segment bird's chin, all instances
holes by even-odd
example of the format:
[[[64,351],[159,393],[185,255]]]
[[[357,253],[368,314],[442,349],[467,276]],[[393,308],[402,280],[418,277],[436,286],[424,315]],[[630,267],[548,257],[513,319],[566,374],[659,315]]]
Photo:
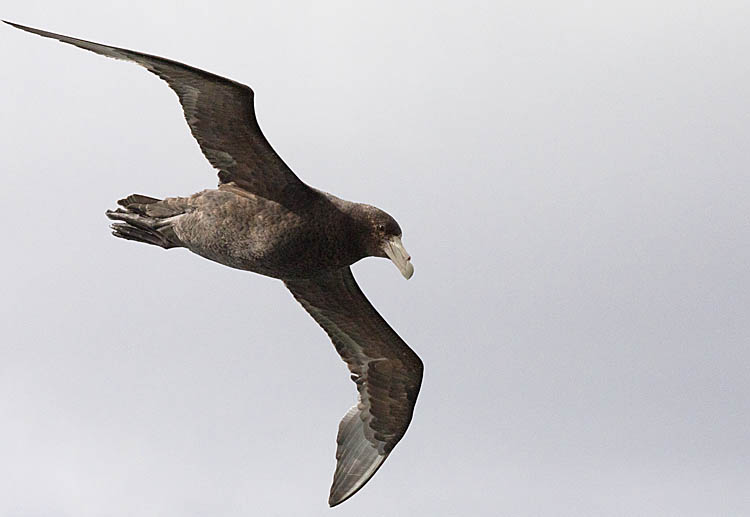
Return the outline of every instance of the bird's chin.
[[[385,241],[382,248],[386,256],[394,263],[401,273],[406,279],[410,279],[414,272],[414,268],[411,262],[411,257],[405,249],[401,240],[400,237],[394,236]]]

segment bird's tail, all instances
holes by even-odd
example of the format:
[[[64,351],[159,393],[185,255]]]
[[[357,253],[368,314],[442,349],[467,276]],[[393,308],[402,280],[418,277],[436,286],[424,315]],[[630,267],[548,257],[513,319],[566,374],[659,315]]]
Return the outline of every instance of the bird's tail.
[[[180,198],[175,198],[162,200],[138,194],[133,194],[116,202],[122,207],[115,210],[109,210],[105,213],[109,219],[117,221],[111,225],[115,237],[156,245],[166,249],[183,246],[172,226],[176,219],[185,213],[185,207]]]

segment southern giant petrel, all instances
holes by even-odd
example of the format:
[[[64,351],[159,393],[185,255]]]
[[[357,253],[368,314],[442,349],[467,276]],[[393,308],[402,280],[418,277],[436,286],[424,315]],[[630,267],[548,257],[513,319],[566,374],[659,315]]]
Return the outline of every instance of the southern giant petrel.
[[[414,269],[401,241],[402,230],[392,216],[372,206],[343,200],[304,184],[274,151],[262,133],[255,116],[253,91],[247,86],[168,59],[73,38],[7,22],[17,28],[113,58],[134,62],[163,79],[177,93],[190,129],[206,158],[218,170],[219,186],[189,196],[160,199],[134,194],[117,202],[122,207],[108,213],[115,236],[166,248],[183,247],[197,254],[227,266],[280,279],[329,336],[351,372],[359,394],[358,403],[347,412],[340,423],[337,437],[336,466],[328,504],[335,506],[353,495],[371,478],[403,436],[411,420],[423,373],[423,363],[376,311],[358,287],[349,266],[367,256],[390,258],[408,280]]]

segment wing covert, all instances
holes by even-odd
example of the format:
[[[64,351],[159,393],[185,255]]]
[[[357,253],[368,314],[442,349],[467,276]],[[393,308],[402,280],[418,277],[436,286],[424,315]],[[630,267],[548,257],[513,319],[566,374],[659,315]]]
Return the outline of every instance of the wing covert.
[[[134,62],[163,79],[178,96],[187,122],[205,157],[219,172],[220,183],[234,183],[245,190],[288,206],[306,201],[312,192],[291,170],[272,148],[259,127],[254,111],[254,94],[251,88],[226,78],[165,58],[70,37],[24,26],[6,21],[6,23],[22,30],[53,39],[108,57]]]
[[[374,309],[357,285],[349,267],[310,279],[284,280],[287,286],[294,296],[327,333],[351,372],[359,394],[358,403],[347,412],[339,426],[336,455],[337,463],[329,500],[332,507],[352,496],[372,477],[405,433],[411,420],[423,376],[423,364],[419,358]]]

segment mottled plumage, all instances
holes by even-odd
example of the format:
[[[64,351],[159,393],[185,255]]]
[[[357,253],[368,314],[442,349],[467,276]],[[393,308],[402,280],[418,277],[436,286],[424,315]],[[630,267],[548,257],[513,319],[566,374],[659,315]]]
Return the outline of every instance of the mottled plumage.
[[[14,27],[107,56],[137,63],[166,81],[178,96],[191,131],[209,162],[219,170],[220,186],[186,197],[160,199],[134,194],[118,202],[120,209],[107,212],[115,236],[168,248],[181,247],[221,264],[281,279],[296,298],[328,334],[351,372],[359,394],[359,402],[344,415],[337,437],[336,466],[329,502],[333,506],[349,498],[370,479],[405,433],[410,422],[422,379],[423,363],[368,302],[348,267],[365,256],[389,257],[407,279],[414,270],[401,242],[401,228],[391,216],[372,206],[349,202],[307,186],[287,167],[262,134],[255,117],[253,91],[245,85],[163,58],[73,38],[10,23]]]

